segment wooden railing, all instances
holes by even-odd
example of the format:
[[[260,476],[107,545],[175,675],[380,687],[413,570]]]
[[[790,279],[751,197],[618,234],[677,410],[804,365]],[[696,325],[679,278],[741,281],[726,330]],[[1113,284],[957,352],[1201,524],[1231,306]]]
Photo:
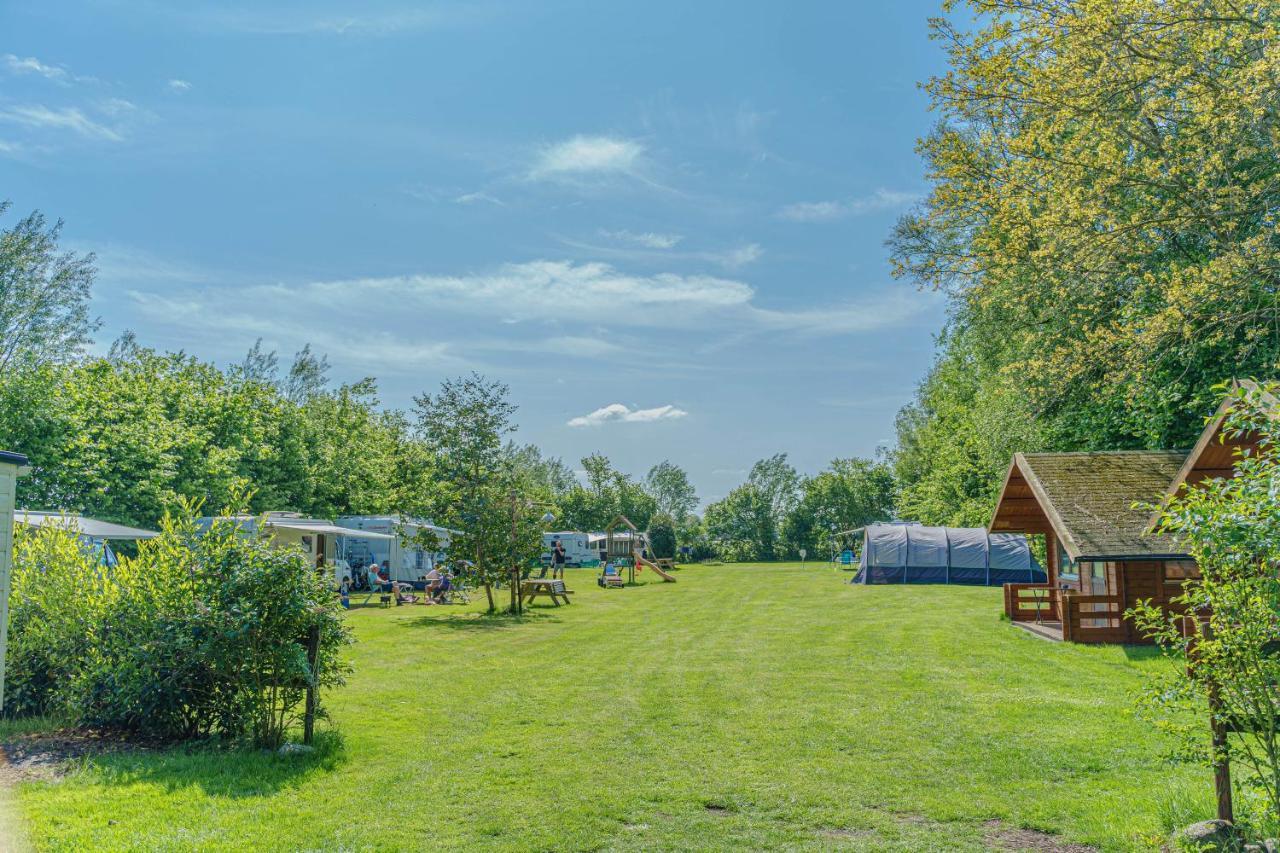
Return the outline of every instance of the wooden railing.
[[[1006,615],[1013,621],[1059,621],[1058,591],[1047,583],[1006,583],[1004,587],[1004,602]]]
[[[1082,595],[1067,590],[1060,597],[1060,608],[1063,614],[1062,623],[1063,641],[1087,643],[1123,643],[1132,641],[1124,617],[1124,609],[1120,596]]]

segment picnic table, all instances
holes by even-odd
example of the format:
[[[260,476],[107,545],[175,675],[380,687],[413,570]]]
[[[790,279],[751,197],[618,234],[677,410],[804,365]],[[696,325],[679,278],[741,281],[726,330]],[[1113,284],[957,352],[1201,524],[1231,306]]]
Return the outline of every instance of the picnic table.
[[[563,580],[547,578],[532,578],[521,581],[520,592],[521,603],[530,603],[539,596],[548,596],[556,606],[560,606],[560,598],[566,604],[570,603],[569,596],[572,592],[567,590]]]
[[[672,571],[675,567],[675,561],[671,558],[659,558],[654,561],[663,571]]]

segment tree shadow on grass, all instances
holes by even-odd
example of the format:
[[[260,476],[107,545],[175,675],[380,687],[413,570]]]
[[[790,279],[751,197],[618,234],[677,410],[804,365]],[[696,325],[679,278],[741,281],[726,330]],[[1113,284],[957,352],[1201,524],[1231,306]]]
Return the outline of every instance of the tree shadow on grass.
[[[1159,646],[1155,645],[1125,645],[1123,648],[1126,658],[1131,661],[1145,661],[1152,660],[1162,657],[1162,652]]]
[[[211,746],[181,746],[158,749],[123,750],[81,756],[68,769],[69,775],[84,774],[94,781],[109,786],[142,784],[159,786],[168,793],[194,787],[209,796],[235,799],[268,796],[335,770],[347,761],[343,739],[339,731],[317,732],[312,752],[283,756],[273,751]]]
[[[481,612],[475,612],[425,615],[397,622],[398,626],[413,629],[433,629],[466,632],[480,632],[510,630],[533,624],[557,623],[563,620],[552,613],[540,609],[532,610],[526,607],[525,614],[518,616],[503,612],[492,614]]]

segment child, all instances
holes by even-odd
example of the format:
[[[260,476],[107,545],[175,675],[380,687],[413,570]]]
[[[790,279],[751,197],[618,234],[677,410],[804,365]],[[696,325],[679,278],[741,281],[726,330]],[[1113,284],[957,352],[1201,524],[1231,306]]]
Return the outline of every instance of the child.
[[[350,577],[344,575],[339,589],[340,601],[344,609],[350,609],[350,595],[351,581]]]

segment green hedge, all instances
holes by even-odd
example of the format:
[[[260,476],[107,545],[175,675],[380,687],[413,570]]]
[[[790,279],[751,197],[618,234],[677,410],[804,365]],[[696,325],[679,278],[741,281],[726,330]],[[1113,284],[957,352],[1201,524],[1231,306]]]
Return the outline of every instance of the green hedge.
[[[218,523],[199,537],[191,521],[166,520],[161,537],[140,544],[138,555],[108,570],[70,532],[58,528],[20,528],[16,535],[5,711],[12,716],[47,714],[74,726],[89,726],[169,740],[209,737],[251,738],[256,745],[275,747],[294,722],[310,678],[323,688],[340,683],[345,669],[339,650],[349,639],[334,593],[299,551],[274,548],[263,539],[243,536],[232,523]],[[320,650],[315,674],[311,672],[302,643],[313,628],[319,630]]]

